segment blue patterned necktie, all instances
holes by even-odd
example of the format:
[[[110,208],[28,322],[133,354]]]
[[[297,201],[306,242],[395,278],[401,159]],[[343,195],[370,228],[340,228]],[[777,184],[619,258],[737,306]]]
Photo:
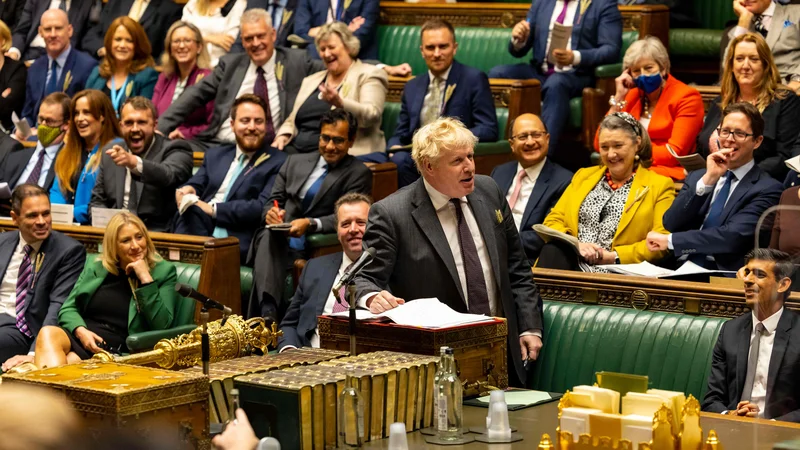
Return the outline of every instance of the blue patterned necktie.
[[[235,169],[231,177],[228,181],[225,195],[222,202],[226,202],[231,192],[232,187],[241,173],[245,165],[245,161],[246,155],[242,153],[239,158]],[[227,237],[228,233],[226,229],[218,226],[214,230],[212,236],[216,238],[220,238]]]
[[[733,171],[727,171],[725,181],[717,196],[713,201],[710,208],[709,213],[703,224],[703,229],[714,228],[719,227],[721,224],[722,216],[724,209],[726,203],[731,191],[732,182],[735,178]]]
[[[323,172],[311,185],[305,195],[302,202],[303,208],[303,212],[307,212],[314,198],[318,193],[328,173],[328,165],[326,164]],[[305,248],[305,244],[306,236],[304,235],[298,238],[292,237],[289,238],[289,244],[290,248],[301,251]]]

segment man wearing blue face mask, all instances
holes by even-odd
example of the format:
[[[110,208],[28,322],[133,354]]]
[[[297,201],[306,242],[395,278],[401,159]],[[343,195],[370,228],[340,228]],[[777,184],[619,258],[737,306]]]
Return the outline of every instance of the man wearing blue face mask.
[[[616,80],[616,94],[609,99],[610,108],[608,114],[616,112],[627,112],[634,116],[647,130],[651,140],[653,153],[653,162],[650,170],[678,181],[684,180],[685,175],[684,170],[666,148],[668,144],[677,155],[686,155],[694,152],[695,138],[703,126],[704,108],[702,98],[698,91],[669,75],[670,64],[668,52],[658,38],[649,36],[633,43],[626,52],[623,59],[623,72]],[[595,149],[598,149],[597,136],[595,136]]]
[[[61,92],[56,92],[47,96],[42,100],[38,114],[37,141],[35,147],[27,147],[9,152],[5,157],[0,154],[0,184],[7,183],[9,190],[26,183],[38,185],[48,191],[52,185],[55,175],[52,167],[57,154],[63,146],[64,137],[70,123],[70,97]]]

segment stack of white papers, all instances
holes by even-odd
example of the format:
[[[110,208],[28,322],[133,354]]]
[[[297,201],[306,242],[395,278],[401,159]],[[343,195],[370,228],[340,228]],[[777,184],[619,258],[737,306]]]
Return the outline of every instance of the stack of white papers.
[[[672,270],[659,267],[645,261],[645,262],[634,264],[616,264],[602,265],[598,266],[606,269],[613,273],[627,275],[642,276],[656,278],[667,278],[701,274],[713,274],[736,273],[732,271],[710,270],[702,267],[690,261],[686,261],[683,265],[676,270]]]
[[[366,310],[356,310],[356,319],[363,321],[367,320],[378,321],[389,320],[399,325],[412,326],[431,329],[445,328],[474,323],[490,321],[494,318],[483,315],[459,313],[455,311],[435,298],[425,298],[407,302],[391,310],[378,314],[373,314]],[[338,313],[331,314],[332,317],[349,317],[349,311],[343,311]]]

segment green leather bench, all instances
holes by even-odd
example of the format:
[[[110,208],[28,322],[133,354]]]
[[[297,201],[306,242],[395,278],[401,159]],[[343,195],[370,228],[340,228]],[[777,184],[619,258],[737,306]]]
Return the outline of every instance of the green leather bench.
[[[577,385],[592,384],[596,381],[594,374],[599,371],[609,371],[643,375],[648,375],[651,388],[681,391],[701,399],[705,393],[715,343],[721,326],[728,319],[672,313],[643,311],[616,307],[587,305],[564,302],[544,301],[544,346],[534,370],[534,389],[552,392],[563,392]]]
[[[133,353],[150,350],[160,339],[169,339],[179,335],[188,333],[197,327],[194,321],[195,311],[198,303],[194,300],[183,298],[176,307],[176,312],[171,327],[167,329],[150,331],[127,336],[126,343],[129,350]],[[187,284],[197,289],[200,276],[200,266],[195,264],[189,264],[177,262],[173,262],[177,272],[177,282]],[[252,269],[247,267],[240,267],[240,276],[241,294],[244,305],[248,301],[252,287]],[[291,285],[291,279],[288,284]]]

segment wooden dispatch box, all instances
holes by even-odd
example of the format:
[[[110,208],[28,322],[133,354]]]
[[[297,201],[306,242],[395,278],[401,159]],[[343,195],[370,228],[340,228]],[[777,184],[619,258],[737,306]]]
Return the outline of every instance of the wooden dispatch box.
[[[201,375],[107,362],[85,361],[81,363],[18,374],[4,374],[3,384],[24,383],[47,387],[63,393],[65,397],[82,416],[88,429],[92,432],[112,428],[121,428],[146,434],[153,432],[175,432],[186,443],[197,449],[210,449],[208,400],[209,386],[208,378]]]
[[[475,382],[501,388],[508,388],[507,347],[507,337],[508,331],[506,319],[495,317],[493,321],[440,329],[426,329],[379,322],[358,322],[356,326],[357,354],[384,350],[438,356],[441,346],[453,347],[459,379],[468,384],[465,395],[477,393],[475,389],[470,389],[468,385],[476,386]],[[318,317],[318,326],[321,348],[349,351],[350,346],[349,335],[349,322],[345,319],[323,315]]]

